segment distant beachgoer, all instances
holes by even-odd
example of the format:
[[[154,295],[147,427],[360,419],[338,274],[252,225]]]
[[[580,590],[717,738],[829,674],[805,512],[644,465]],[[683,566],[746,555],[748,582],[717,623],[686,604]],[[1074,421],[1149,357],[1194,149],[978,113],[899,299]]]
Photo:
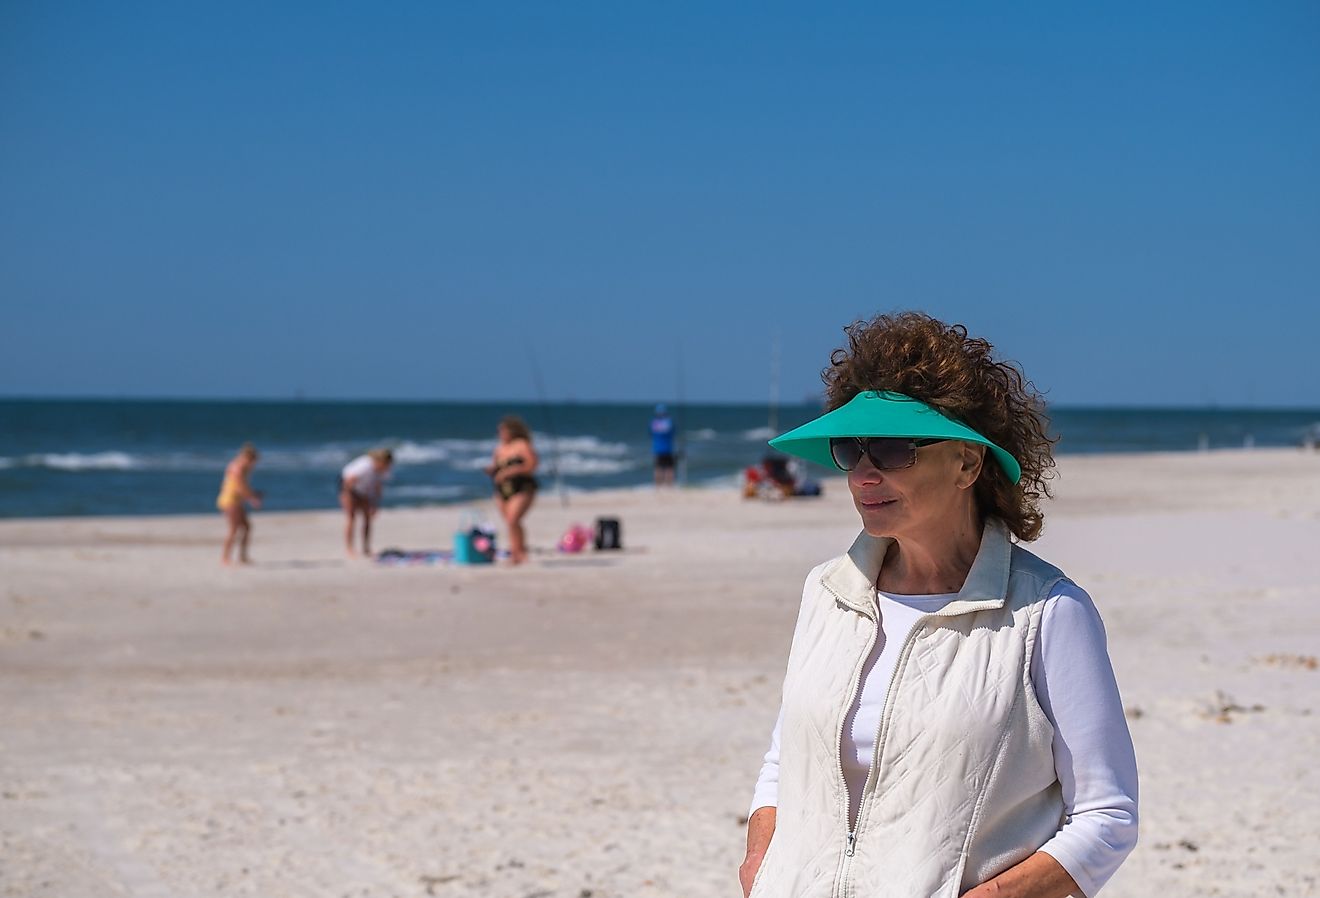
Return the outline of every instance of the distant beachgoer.
[[[375,449],[349,462],[342,470],[339,485],[340,504],[346,514],[345,543],[347,553],[351,556],[355,555],[353,535],[355,520],[360,514],[362,519],[361,536],[362,551],[365,556],[371,557],[371,533],[372,521],[380,506],[384,482],[389,477],[393,462],[393,453],[387,449]]]
[[[531,433],[526,423],[516,416],[505,416],[498,425],[498,443],[494,450],[491,465],[484,470],[492,479],[495,490],[495,500],[509,531],[511,560],[515,565],[524,562],[528,557],[522,520],[533,503],[538,487],[534,473],[538,464],[538,457],[532,445]]]
[[[260,507],[263,494],[252,489],[249,482],[249,476],[260,455],[251,443],[245,443],[237,454],[227,465],[216,505],[225,517],[228,528],[222,551],[222,564],[229,564],[232,549],[237,539],[239,547],[238,560],[240,564],[250,564],[248,551],[251,533],[251,524],[247,506],[251,505],[255,509]]]
[[[995,359],[989,342],[926,315],[908,312],[855,323],[824,373],[830,412],[770,442],[776,449],[845,472],[862,530],[846,553],[814,568],[806,580],[788,659],[780,709],[754,795],[740,883],[751,898],[826,898],[833,895],[1094,897],[1133,849],[1137,836],[1137,767],[1100,615],[1085,590],[1021,545],[1039,537],[1053,456],[1043,400],[1016,366]]]
[[[775,454],[766,454],[758,465],[749,466],[744,472],[743,498],[770,497],[768,498],[789,498],[795,494],[796,481],[789,467],[788,459],[783,456]]]
[[[674,484],[675,458],[674,444],[676,432],[675,423],[662,402],[655,406],[655,413],[650,423],[650,429],[654,462],[654,480],[657,487]]]

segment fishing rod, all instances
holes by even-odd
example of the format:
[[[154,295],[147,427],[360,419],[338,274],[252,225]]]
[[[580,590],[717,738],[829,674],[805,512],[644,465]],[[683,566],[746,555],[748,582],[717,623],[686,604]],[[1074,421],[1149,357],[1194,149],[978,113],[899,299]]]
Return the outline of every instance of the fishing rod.
[[[686,487],[688,469],[686,451],[686,442],[684,422],[685,397],[684,384],[684,369],[681,340],[676,343],[676,373],[677,377],[676,394],[675,427],[677,432],[675,441],[676,461],[678,468],[677,480],[679,487]]]
[[[535,351],[529,341],[527,347],[528,358],[531,366],[534,384],[552,443],[553,473],[556,492],[565,508],[568,504],[568,498],[563,486],[562,467],[560,452],[560,441],[548,401]]]

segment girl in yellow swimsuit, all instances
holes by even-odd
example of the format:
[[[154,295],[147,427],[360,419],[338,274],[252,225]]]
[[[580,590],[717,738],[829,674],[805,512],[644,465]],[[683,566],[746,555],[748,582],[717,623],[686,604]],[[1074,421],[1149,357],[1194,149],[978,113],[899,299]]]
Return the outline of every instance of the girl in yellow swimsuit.
[[[247,479],[258,458],[258,453],[252,443],[246,443],[227,466],[216,504],[225,517],[228,525],[228,532],[222,549],[222,564],[229,564],[231,552],[236,540],[239,544],[239,564],[249,564],[248,548],[251,532],[251,524],[247,509],[249,504],[255,509],[261,506],[261,494],[252,489]]]

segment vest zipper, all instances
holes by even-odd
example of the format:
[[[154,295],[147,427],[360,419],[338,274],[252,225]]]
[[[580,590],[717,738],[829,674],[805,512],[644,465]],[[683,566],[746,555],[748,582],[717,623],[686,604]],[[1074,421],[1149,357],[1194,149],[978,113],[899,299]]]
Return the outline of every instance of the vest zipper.
[[[859,823],[874,781],[877,776],[883,736],[886,735],[892,706],[890,701],[893,689],[916,640],[915,636],[931,618],[957,616],[960,612],[948,612],[941,610],[924,615],[917,619],[909,630],[886,691],[881,720],[877,730],[872,762],[859,801],[856,819]],[[857,834],[856,826],[849,821],[849,830],[845,852],[847,858],[854,857]],[[860,667],[855,673],[853,689],[849,696],[844,715],[845,719],[860,687]],[[874,620],[875,627],[863,661],[869,655],[879,631],[879,620]],[[843,777],[841,740],[843,725],[841,721],[838,747],[840,776]],[[847,870],[841,870],[839,895],[845,894]]]
[[[872,763],[868,770],[868,775],[863,785],[856,819],[860,822],[863,811],[877,775],[883,735],[887,733],[887,725],[890,716],[892,691],[915,641],[916,634],[933,614],[927,614],[917,619],[907,633],[897,662],[886,690],[881,719],[878,725],[874,743]],[[849,840],[855,842],[856,833],[855,829]]]
[[[835,740],[836,766],[844,797],[843,820],[847,834],[844,855],[837,873],[834,895],[841,896],[847,880],[849,864],[855,853],[856,834],[849,816],[850,806],[845,774],[843,769],[842,748],[843,729],[847,716],[847,710],[853,702],[861,685],[860,681],[861,671],[878,637],[879,627],[878,619],[857,609],[851,604],[847,602],[832,589],[821,584],[838,600],[851,610],[860,613],[873,623],[866,647],[856,663],[851,679],[851,688],[844,707],[844,712],[841,716]]]

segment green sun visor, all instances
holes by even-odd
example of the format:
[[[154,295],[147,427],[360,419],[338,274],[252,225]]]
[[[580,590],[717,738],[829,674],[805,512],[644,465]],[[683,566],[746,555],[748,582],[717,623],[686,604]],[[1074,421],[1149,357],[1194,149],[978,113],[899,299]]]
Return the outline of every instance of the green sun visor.
[[[864,391],[842,406],[769,441],[773,449],[829,467],[835,467],[828,442],[835,437],[902,437],[919,439],[934,438],[953,439],[985,445],[1014,485],[1021,477],[1020,464],[1011,454],[966,425],[948,417],[929,405],[899,393],[874,391]]]

